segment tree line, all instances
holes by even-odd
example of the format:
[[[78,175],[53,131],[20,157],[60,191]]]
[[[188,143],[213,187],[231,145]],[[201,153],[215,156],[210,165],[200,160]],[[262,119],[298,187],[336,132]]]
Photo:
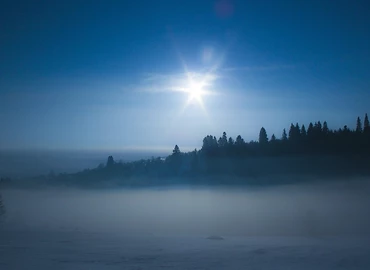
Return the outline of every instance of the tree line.
[[[358,155],[366,155],[370,154],[370,131],[368,115],[365,113],[363,124],[359,116],[356,122],[356,128],[352,130],[345,126],[336,130],[330,129],[326,120],[322,124],[320,121],[313,123],[309,123],[308,127],[298,124],[291,124],[289,130],[283,129],[280,139],[273,133],[268,140],[267,130],[263,127],[260,129],[258,141],[245,142],[239,134],[235,140],[231,137],[228,138],[226,132],[218,139],[210,134],[203,139],[202,153],[208,156],[226,156],[230,157],[237,156],[266,156],[270,155],[274,156],[289,155],[305,155],[318,154],[341,155],[349,155],[353,154]]]
[[[345,126],[336,130],[329,129],[327,122],[320,122],[310,123],[307,128],[303,125],[297,124],[291,124],[289,130],[283,129],[281,137],[277,138],[273,133],[269,139],[265,127],[260,128],[258,141],[246,142],[240,135],[233,139],[224,132],[218,139],[211,135],[204,137],[201,149],[188,152],[182,152],[177,144],[171,154],[164,158],[160,157],[129,162],[116,162],[110,155],[106,164],[92,170],[88,169],[82,172],[73,175],[63,174],[55,178],[65,182],[78,180],[81,185],[105,179],[114,179],[123,185],[149,185],[183,183],[181,179],[187,178],[186,183],[198,183],[208,176],[212,176],[212,183],[202,183],[207,184],[217,183],[215,176],[236,176],[246,179],[268,173],[272,175],[291,173],[302,174],[323,173],[334,172],[340,175],[350,172],[370,174],[370,167],[365,164],[370,158],[370,133],[368,117],[366,113],[363,123],[359,117],[357,120],[356,129],[352,130]],[[334,158],[325,158],[330,156],[341,157],[341,162]]]
[[[117,181],[115,184],[123,186],[181,184],[212,184],[223,183],[230,184],[241,179],[243,183],[249,183],[260,176],[272,176],[265,179],[277,179],[277,175],[329,175],[333,176],[358,175],[370,175],[370,132],[368,115],[366,114],[363,122],[358,116],[355,129],[351,129],[347,126],[337,129],[330,129],[327,121],[310,123],[307,127],[298,123],[290,125],[289,129],[283,129],[279,138],[274,133],[269,137],[266,129],[261,127],[257,141],[246,142],[239,134],[235,139],[227,136],[225,131],[218,139],[210,134],[204,137],[201,149],[188,152],[181,152],[179,145],[175,146],[171,154],[166,157],[156,157],[128,162],[116,162],[112,156],[108,157],[106,164],[102,164],[95,168],[71,174],[48,175],[34,178],[30,181],[24,181],[24,183],[35,183],[46,184],[55,183],[65,185],[77,185],[86,186],[105,183],[109,180]],[[3,179],[4,185],[8,185],[12,181]],[[257,184],[269,184],[265,181]],[[1,209],[1,196],[0,198],[0,211]]]

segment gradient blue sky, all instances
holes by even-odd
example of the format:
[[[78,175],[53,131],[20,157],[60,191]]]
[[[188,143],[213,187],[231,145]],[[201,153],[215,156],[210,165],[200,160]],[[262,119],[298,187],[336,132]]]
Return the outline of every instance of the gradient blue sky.
[[[346,124],[353,128],[357,117],[370,111],[370,1],[299,1],[295,0],[279,1],[138,1],[27,1],[1,1],[0,17],[0,149],[171,149],[175,143],[184,149],[200,147],[204,136],[208,134],[219,136],[225,130],[232,138],[240,134],[247,141],[256,139],[261,126],[266,127],[269,137],[274,132],[279,138],[284,127],[296,122],[307,124],[311,121],[327,120],[330,128],[337,128]],[[186,87],[185,67],[193,74],[210,74],[212,80],[206,90],[215,94],[203,96],[204,110],[196,101],[184,108],[188,94],[172,90],[177,87]]]

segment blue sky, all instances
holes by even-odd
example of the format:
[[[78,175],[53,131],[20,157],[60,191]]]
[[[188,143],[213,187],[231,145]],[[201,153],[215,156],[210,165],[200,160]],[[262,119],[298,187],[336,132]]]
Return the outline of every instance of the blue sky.
[[[311,121],[327,120],[330,128],[337,128],[346,124],[353,128],[357,116],[370,112],[370,4],[365,1],[182,1],[5,1],[0,11],[0,149],[171,149],[175,143],[184,149],[199,148],[203,137],[210,133],[219,137],[224,130],[233,138],[240,134],[248,141],[256,139],[261,126],[266,127],[269,137],[274,133],[280,138],[283,128],[294,122],[307,124]],[[186,74],[201,80],[207,75],[206,95],[202,96],[203,106],[195,100],[186,105],[189,94],[178,89],[186,89],[189,85]]]

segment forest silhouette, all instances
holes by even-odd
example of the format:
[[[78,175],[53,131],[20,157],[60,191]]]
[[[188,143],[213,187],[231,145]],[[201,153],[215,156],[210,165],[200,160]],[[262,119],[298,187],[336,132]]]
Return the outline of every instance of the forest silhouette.
[[[296,177],[313,176],[343,177],[350,176],[365,176],[370,175],[370,129],[368,116],[366,113],[363,123],[358,116],[356,123],[356,128],[353,130],[345,126],[336,130],[330,129],[327,122],[319,122],[311,123],[307,126],[298,124],[291,124],[288,131],[284,128],[279,139],[274,133],[269,139],[267,130],[263,127],[260,129],[258,141],[246,142],[239,134],[235,139],[227,136],[225,131],[218,139],[211,134],[204,137],[201,149],[188,152],[182,152],[177,144],[169,156],[129,162],[115,162],[113,156],[108,157],[106,164],[100,164],[96,169],[86,169],[78,173],[70,174],[62,173],[58,175],[52,174],[36,177],[31,180],[49,184],[54,184],[92,186],[105,183],[109,180],[117,185],[130,186],[164,185],[169,184],[262,184],[282,183],[298,181]],[[264,176],[272,176],[263,180],[257,178]],[[278,178],[282,175],[295,177]],[[8,178],[6,182],[12,182]]]

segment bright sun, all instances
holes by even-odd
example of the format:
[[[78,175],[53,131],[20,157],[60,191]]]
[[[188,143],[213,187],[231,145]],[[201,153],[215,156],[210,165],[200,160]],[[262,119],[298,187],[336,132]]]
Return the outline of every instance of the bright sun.
[[[178,85],[183,85],[171,88],[175,91],[179,91],[187,94],[187,100],[184,105],[183,110],[184,110],[191,104],[198,104],[206,113],[206,109],[204,103],[204,97],[209,95],[216,94],[208,89],[208,88],[212,86],[212,83],[215,79],[215,75],[209,73],[205,74],[202,74],[190,72],[186,72],[185,75],[186,77],[182,80],[178,82]]]
[[[202,97],[205,93],[205,91],[203,89],[203,83],[195,82],[191,82],[189,86],[186,90],[186,91],[188,94],[188,103],[189,103],[195,100],[201,104],[203,104],[203,100]]]

